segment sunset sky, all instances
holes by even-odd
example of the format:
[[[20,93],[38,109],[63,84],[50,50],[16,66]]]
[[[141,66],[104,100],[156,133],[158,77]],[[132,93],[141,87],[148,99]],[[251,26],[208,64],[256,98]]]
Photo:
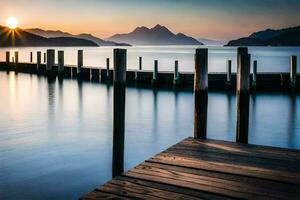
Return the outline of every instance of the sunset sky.
[[[62,30],[76,34],[85,32],[93,34],[102,38],[108,37],[116,33],[126,33],[131,31],[138,26],[144,26],[151,27],[157,24],[165,25],[176,33],[181,32],[197,38],[205,38],[216,39],[225,41],[243,36],[246,36],[255,31],[268,28],[280,28],[300,25],[300,0],[191,0],[89,0],[1,0],[0,11],[0,24],[4,25],[7,18],[14,16],[18,19],[20,28],[38,28],[54,30]]]

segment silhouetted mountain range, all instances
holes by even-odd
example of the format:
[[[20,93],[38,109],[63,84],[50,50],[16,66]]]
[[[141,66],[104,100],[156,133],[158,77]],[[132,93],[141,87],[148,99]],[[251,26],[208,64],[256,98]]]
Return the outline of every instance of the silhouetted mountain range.
[[[88,40],[92,41],[100,46],[130,46],[129,44],[119,43],[114,42],[110,41],[106,41],[90,34],[83,33],[83,34],[76,35],[70,34],[71,33],[61,31],[45,30],[37,28],[32,28],[34,29],[27,29],[25,30],[29,32],[38,35],[48,38],[61,37],[66,37],[79,38]]]
[[[9,29],[8,27],[0,26],[0,47],[9,47],[14,46],[18,47],[33,46],[98,46],[97,44],[91,41],[84,39],[75,38],[67,37],[63,37],[47,38],[37,35],[30,33],[19,28],[18,28],[14,30]]]
[[[133,31],[129,33],[125,34],[118,34],[114,35],[108,39],[115,42],[122,43],[128,43],[134,45],[202,45],[204,44],[195,39],[191,37],[185,35],[181,33],[175,34],[165,27],[160,25],[156,25],[155,27],[149,29],[149,28],[142,26],[143,27],[138,27]]]
[[[262,31],[256,32],[252,34],[248,37],[242,38],[235,40],[230,41],[227,45],[228,46],[300,46],[300,26],[296,26],[298,27],[293,27],[284,29],[276,30],[269,29]]]

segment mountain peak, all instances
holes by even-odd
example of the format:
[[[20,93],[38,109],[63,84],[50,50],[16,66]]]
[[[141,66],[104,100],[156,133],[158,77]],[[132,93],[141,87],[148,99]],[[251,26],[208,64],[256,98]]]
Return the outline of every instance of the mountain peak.
[[[166,31],[170,32],[170,30],[166,27],[159,24],[158,24],[152,28],[151,29],[151,30],[160,31]]]
[[[127,34],[116,34],[109,38],[109,40],[121,43],[129,43],[135,45],[201,45],[202,43],[193,38],[180,33],[176,35],[170,31],[167,27],[157,24],[152,28],[148,28],[144,26],[140,27],[138,27],[131,32]]]

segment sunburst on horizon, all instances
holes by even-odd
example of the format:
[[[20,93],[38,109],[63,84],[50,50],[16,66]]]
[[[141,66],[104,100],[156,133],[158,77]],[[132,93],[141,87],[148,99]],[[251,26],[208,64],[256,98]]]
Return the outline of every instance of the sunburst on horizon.
[[[9,17],[6,21],[6,25],[11,29],[16,29],[18,25],[18,20],[14,17],[13,16]]]

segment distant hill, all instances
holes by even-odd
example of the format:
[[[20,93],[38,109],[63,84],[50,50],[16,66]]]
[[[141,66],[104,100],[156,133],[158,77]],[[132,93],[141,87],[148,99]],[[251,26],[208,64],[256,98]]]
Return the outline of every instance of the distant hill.
[[[60,30],[55,31],[51,30],[45,30],[37,28],[32,28],[34,29],[26,29],[26,31],[27,31],[34,34],[48,38],[59,37],[66,37],[79,38],[88,40],[92,41],[100,46],[130,46],[129,44],[119,43],[114,42],[110,41],[106,41],[94,36],[90,34],[82,33],[84,34],[74,35],[66,32],[58,31]]]
[[[138,27],[133,31],[129,33],[125,34],[118,34],[114,35],[108,39],[115,42],[122,43],[128,43],[134,45],[202,45],[204,44],[191,37],[185,35],[181,33],[175,34],[165,27],[160,25],[156,25],[155,27],[149,29],[149,28],[142,26],[144,27]]]
[[[205,45],[218,46],[222,46],[225,44],[223,42],[209,39],[203,38],[198,38],[197,40]]]
[[[289,28],[277,30],[268,29],[264,31],[255,32],[248,37],[242,38],[235,40],[230,41],[227,45],[228,46],[300,46],[300,26]]]
[[[98,46],[97,44],[91,41],[83,39],[76,38],[62,37],[51,38],[47,38],[37,35],[30,33],[19,28],[12,30],[6,27],[2,26],[0,26],[0,47],[10,47],[14,46],[18,47],[33,46]]]

